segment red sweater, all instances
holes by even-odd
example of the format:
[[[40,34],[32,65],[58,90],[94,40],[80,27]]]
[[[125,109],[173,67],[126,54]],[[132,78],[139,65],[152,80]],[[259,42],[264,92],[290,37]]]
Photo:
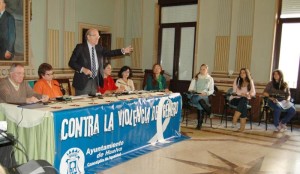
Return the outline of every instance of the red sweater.
[[[116,86],[114,81],[112,77],[110,76],[106,77],[108,78],[104,78],[104,83],[103,88],[99,87],[98,89],[98,93],[99,92],[103,93],[101,94],[105,93],[106,90],[115,90],[119,88]]]

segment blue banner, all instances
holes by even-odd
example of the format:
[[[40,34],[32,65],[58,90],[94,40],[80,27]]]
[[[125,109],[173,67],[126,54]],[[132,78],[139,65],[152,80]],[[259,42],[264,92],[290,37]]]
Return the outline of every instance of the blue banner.
[[[135,150],[157,142],[163,142],[172,137],[179,136],[181,109],[182,106],[180,94],[171,94],[166,96],[147,98],[141,98],[129,100],[124,100],[108,104],[99,105],[95,105],[87,107],[54,112],[55,144],[55,156],[54,167],[59,170],[61,174],[84,173],[86,168],[95,167],[96,165],[103,164],[119,157],[127,154]]]

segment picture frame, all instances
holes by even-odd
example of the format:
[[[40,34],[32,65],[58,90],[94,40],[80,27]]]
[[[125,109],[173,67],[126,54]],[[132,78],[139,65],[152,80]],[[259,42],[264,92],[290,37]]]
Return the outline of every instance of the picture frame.
[[[15,39],[13,47],[14,47],[14,52],[13,57],[9,59],[5,59],[5,58],[1,56],[0,59],[0,66],[9,66],[13,63],[21,63],[26,66],[29,64],[29,23],[31,19],[31,0],[9,0],[7,1],[6,2],[6,11],[11,14],[14,18],[15,22]],[[11,30],[8,32],[12,32]]]

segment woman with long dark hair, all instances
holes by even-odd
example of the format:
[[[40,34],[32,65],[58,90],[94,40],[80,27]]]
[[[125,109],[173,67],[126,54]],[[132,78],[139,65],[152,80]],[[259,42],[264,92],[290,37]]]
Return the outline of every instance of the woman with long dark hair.
[[[256,94],[255,89],[254,83],[253,81],[249,70],[245,68],[241,68],[239,75],[234,81],[233,86],[233,95],[230,96],[229,100],[231,105],[237,106],[237,108],[234,114],[232,122],[232,127],[235,128],[237,123],[237,121],[240,117],[240,127],[239,131],[244,131],[246,123],[247,111],[248,100]]]
[[[162,90],[167,92],[169,91],[166,82],[166,78],[161,74],[162,70],[162,68],[160,64],[154,64],[152,68],[153,73],[147,77],[146,84],[146,90],[150,91],[151,90]]]
[[[282,130],[287,130],[286,123],[290,121],[296,113],[295,107],[290,102],[291,97],[290,92],[290,90],[287,83],[284,81],[284,77],[282,71],[277,69],[273,71],[272,76],[272,81],[269,82],[264,90],[263,96],[269,97],[268,104],[273,110],[274,116],[274,121],[275,131],[278,132]],[[280,115],[282,111],[286,111],[286,115],[280,121]]]
[[[99,85],[98,92],[102,92],[100,93],[104,94],[119,93],[124,91],[124,87],[122,86],[118,88],[115,83],[112,77],[111,78],[112,68],[110,63],[107,63],[103,65],[103,73],[104,71],[103,78],[104,76],[103,80],[104,82],[103,87],[100,87]]]

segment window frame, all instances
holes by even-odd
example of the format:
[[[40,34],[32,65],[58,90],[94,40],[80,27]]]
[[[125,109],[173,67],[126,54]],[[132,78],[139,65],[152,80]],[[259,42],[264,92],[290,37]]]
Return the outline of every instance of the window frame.
[[[277,18],[278,16],[275,31],[275,35],[274,52],[273,63],[272,67],[272,71],[276,69],[278,69],[279,65],[280,50],[281,44],[282,28],[283,24],[292,23],[299,23],[300,25],[300,17],[298,18],[280,18],[281,14],[282,6],[282,0],[279,0],[278,5]],[[291,93],[291,97],[293,98],[295,103],[300,103],[300,62],[299,60],[299,64],[298,75],[297,84],[296,88],[290,88]]]

